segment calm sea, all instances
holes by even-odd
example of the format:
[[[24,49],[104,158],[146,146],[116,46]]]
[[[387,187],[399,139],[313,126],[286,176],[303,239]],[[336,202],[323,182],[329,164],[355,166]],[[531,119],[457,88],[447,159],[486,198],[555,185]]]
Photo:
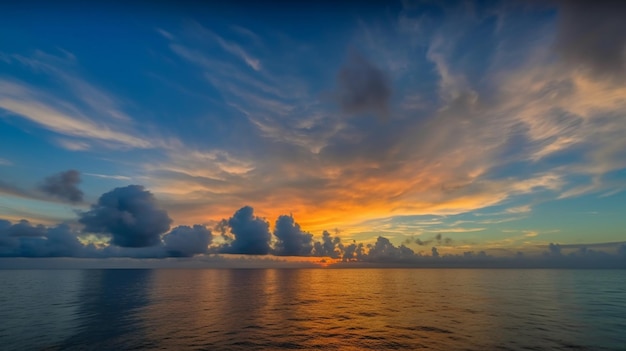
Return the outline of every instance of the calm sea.
[[[381,269],[216,269],[210,270],[150,270],[0,271],[0,350],[119,350],[158,349],[241,350],[245,349],[372,350],[423,349],[446,350],[580,350],[626,350],[626,270],[565,270]]]

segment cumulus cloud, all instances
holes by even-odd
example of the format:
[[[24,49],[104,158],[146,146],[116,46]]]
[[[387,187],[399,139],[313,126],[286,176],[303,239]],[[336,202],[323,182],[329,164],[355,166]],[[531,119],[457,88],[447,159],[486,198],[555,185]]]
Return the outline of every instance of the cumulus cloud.
[[[173,229],[163,237],[163,242],[165,246],[165,249],[169,256],[182,257],[190,257],[196,254],[203,254],[208,252],[208,247],[211,243],[213,238],[211,231],[203,225],[194,225],[193,227],[187,226],[179,226]]]
[[[548,247],[549,253],[549,254],[554,255],[560,255],[561,253],[561,246],[558,244],[550,243]]]
[[[86,248],[78,240],[77,235],[67,224],[60,224],[54,227],[48,228],[41,225],[32,225],[28,220],[22,220],[14,224],[5,220],[0,220],[0,256],[9,257],[51,257],[74,256],[84,256]]]
[[[322,240],[320,243],[319,241],[314,243],[314,248],[313,252],[314,256],[326,257],[335,258],[341,258],[342,254],[344,248],[340,238],[336,236],[332,237],[328,231],[324,231],[322,236]]]
[[[415,257],[414,251],[404,245],[397,247],[392,244],[389,239],[379,236],[375,244],[371,246],[366,258],[367,261],[378,262],[382,261],[385,262],[402,261],[409,260]]]
[[[343,247],[342,261],[347,262],[358,261],[362,261],[366,256],[365,249],[365,245],[362,243],[358,243],[355,242]]]
[[[168,230],[172,221],[165,210],[160,209],[153,194],[139,185],[131,185],[126,187],[117,188],[102,195],[89,211],[80,213],[79,222],[85,225],[85,231],[100,234],[111,235],[111,243],[123,247],[145,247],[160,244],[160,236]]]
[[[292,216],[281,215],[276,221],[274,234],[278,240],[275,246],[274,253],[280,256],[306,256],[310,255],[313,248],[313,235],[302,231],[299,224],[295,222]]]
[[[221,250],[222,253],[237,254],[241,254],[264,255],[270,253],[270,243],[271,235],[269,229],[269,223],[262,218],[254,216],[253,208],[249,206],[245,206],[240,209],[228,220],[228,224],[230,231],[234,236],[234,240],[224,245]]]
[[[75,170],[69,170],[51,176],[46,178],[39,188],[41,190],[47,194],[70,202],[81,202],[83,199],[83,192],[78,187],[81,181],[79,172]]]
[[[437,247],[432,247],[430,256],[415,252],[404,245],[396,246],[387,237],[378,237],[375,243],[366,245],[355,242],[344,246],[339,239],[325,231],[322,242],[315,243],[313,254],[334,257],[349,266],[360,266],[443,267],[580,268],[626,268],[626,242],[565,245],[551,243],[544,247],[547,251],[538,255],[515,253],[506,256],[493,256],[483,251],[476,252],[468,251],[461,254],[440,253]],[[14,223],[0,219],[0,257],[70,257],[93,258],[158,258],[167,263],[166,257],[190,257],[194,255],[208,253],[213,236],[205,226],[179,226],[163,236],[163,240],[152,246],[136,247],[125,247],[114,245],[99,247],[92,245],[83,245],[78,239],[78,233],[65,224],[49,227],[32,224],[25,220]],[[228,221],[229,228],[236,238],[226,247],[214,247],[225,253],[252,253],[261,255],[270,253],[268,223],[261,218],[253,216],[252,207],[244,207],[235,213]],[[299,228],[290,216],[281,216],[277,222],[291,229]],[[264,266],[264,261],[257,261],[258,266]],[[201,266],[204,259],[200,258],[197,265]],[[154,263],[158,266],[163,263]]]
[[[346,62],[339,72],[337,77],[339,89],[338,94],[339,103],[343,112],[350,114],[371,113],[385,118],[389,112],[389,103],[392,93],[391,85],[388,78],[382,70],[369,61],[359,53],[355,51],[351,51]]]
[[[626,3],[622,1],[597,1],[571,0],[573,1],[561,1],[559,29],[556,44],[557,49],[569,63],[583,65],[597,74],[605,76],[611,76],[617,74],[623,78],[626,73],[626,20]]]

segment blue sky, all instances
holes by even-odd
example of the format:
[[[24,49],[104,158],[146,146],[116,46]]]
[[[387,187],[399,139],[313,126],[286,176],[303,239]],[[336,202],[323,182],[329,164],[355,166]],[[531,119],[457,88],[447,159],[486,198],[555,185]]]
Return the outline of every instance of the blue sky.
[[[105,213],[101,195],[138,196],[150,210],[161,209],[171,220],[153,234],[161,246],[177,226],[199,225],[210,232],[185,232],[175,238],[210,236],[208,252],[236,253],[237,237],[230,222],[245,205],[255,209],[251,219],[267,223],[271,253],[277,242],[275,222],[280,215],[291,215],[300,245],[321,241],[324,229],[346,243],[376,244],[381,236],[420,255],[431,255],[435,245],[441,254],[459,255],[483,251],[493,256],[546,253],[550,243],[595,247],[615,255],[625,240],[626,180],[626,27],[623,23],[624,7],[618,3],[448,2],[407,2],[301,4],[236,2],[229,5],[191,3],[60,5],[34,3],[4,5],[0,19],[0,215],[11,227],[23,219],[50,229],[63,222],[72,237],[99,250],[124,250],[125,240],[115,232],[138,233],[83,219]],[[144,211],[127,213],[139,223]],[[130,191],[129,185],[143,185],[143,191]]]

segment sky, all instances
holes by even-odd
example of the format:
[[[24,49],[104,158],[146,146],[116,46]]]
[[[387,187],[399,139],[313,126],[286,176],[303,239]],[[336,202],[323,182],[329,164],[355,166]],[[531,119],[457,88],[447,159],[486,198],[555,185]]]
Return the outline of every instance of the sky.
[[[262,266],[269,261],[329,265],[376,263],[467,266],[626,266],[626,7],[619,1],[309,2],[305,3],[236,1],[227,4],[193,2],[45,3],[0,4],[0,255],[3,266],[29,258],[124,259],[135,262],[168,262],[182,258],[189,264],[209,264],[226,259]]]

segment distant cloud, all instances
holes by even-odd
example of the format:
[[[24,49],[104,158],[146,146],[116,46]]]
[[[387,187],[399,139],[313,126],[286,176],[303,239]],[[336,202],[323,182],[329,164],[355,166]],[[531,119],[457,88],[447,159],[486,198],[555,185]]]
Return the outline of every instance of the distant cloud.
[[[13,225],[8,221],[4,220],[0,220],[0,256],[9,257],[75,257],[82,256],[87,249],[78,241],[76,233],[72,231],[68,225],[60,224],[54,227],[47,228],[41,225],[32,225],[29,221],[23,220]]]
[[[354,242],[350,244],[343,247],[342,261],[345,262],[362,261],[366,257],[365,246],[363,243],[358,243]]]
[[[88,119],[77,113],[75,109],[67,109],[68,104],[57,97],[37,90],[33,87],[20,83],[0,79],[0,109],[4,109],[12,114],[23,118],[40,125],[42,127],[63,135],[89,139],[102,142],[107,146],[116,146],[140,148],[149,148],[153,147],[152,143],[140,137],[116,129],[99,121]]]
[[[180,257],[190,257],[196,254],[203,254],[208,252],[208,247],[211,243],[213,238],[211,231],[204,226],[198,225],[194,225],[193,227],[185,226],[179,226],[173,229],[163,237],[163,241],[165,249],[169,256]]]
[[[27,190],[21,188],[13,184],[7,183],[0,180],[0,193],[26,198],[37,198],[37,194],[34,194]]]
[[[448,237],[445,237],[440,233],[429,239],[423,239],[419,238],[419,237],[413,240],[408,240],[404,242],[407,243],[411,243],[413,242],[421,246],[427,246],[432,244],[435,243],[439,245],[450,245],[453,243],[453,239]]]
[[[254,216],[254,212],[253,208],[249,206],[245,206],[238,210],[227,222],[231,232],[234,236],[234,240],[224,245],[221,250],[222,253],[238,254],[264,255],[270,253],[270,243],[271,235],[269,231],[269,224],[262,218]]]
[[[12,162],[6,159],[2,158],[0,158],[0,166],[9,166],[13,164]]]
[[[366,258],[367,261],[372,262],[385,262],[404,261],[412,259],[415,255],[414,251],[403,245],[397,247],[392,244],[389,239],[379,236],[375,244],[371,246]]]
[[[560,255],[561,253],[561,246],[558,244],[550,243],[548,247],[548,252],[552,255]]]
[[[29,221],[25,220],[22,220],[14,224],[9,227],[6,227],[5,232],[8,236],[13,237],[37,237],[44,236],[46,232],[46,228],[42,225],[31,225]],[[6,226],[6,221],[3,225]]]
[[[83,173],[84,175],[91,176],[99,178],[109,179],[124,180],[131,180],[131,177],[119,175],[111,175],[92,173]]]
[[[295,222],[292,216],[281,215],[276,221],[274,234],[278,240],[275,246],[274,254],[281,256],[306,256],[310,255],[313,248],[313,235],[302,231],[299,224]]]
[[[335,258],[339,258],[342,257],[343,251],[343,245],[340,238],[338,236],[332,237],[328,231],[324,231],[322,237],[322,242],[314,242],[314,248],[313,252],[315,256]]]
[[[256,71],[261,71],[261,61],[257,58],[253,56],[240,46],[235,43],[225,39],[219,35],[197,23],[192,23],[189,27],[201,36],[207,37],[216,41],[223,50],[240,59],[249,67]]]
[[[238,45],[231,42],[225,40],[219,36],[216,35],[216,39],[222,48],[233,55],[238,57],[246,63],[250,67],[256,71],[261,70],[261,63],[259,59],[252,56],[248,53],[242,48]]]
[[[14,223],[0,219],[0,257],[68,257],[101,258],[121,257],[136,258],[157,258],[164,263],[153,261],[155,266],[168,265],[167,257],[193,257],[199,268],[204,262],[210,266],[218,258],[210,259],[208,253],[213,252],[240,254],[268,255],[266,260],[275,260],[271,257],[269,225],[264,219],[254,216],[252,208],[247,206],[237,211],[223,226],[223,230],[230,229],[236,238],[225,245],[210,246],[213,238],[211,231],[203,225],[179,226],[163,236],[157,235],[153,246],[123,246],[115,244],[104,246],[84,245],[78,239],[79,233],[65,224],[49,227],[34,225],[25,220]],[[626,268],[626,243],[621,242],[561,245],[553,242],[543,247],[546,251],[538,255],[527,255],[520,252],[506,256],[492,256],[483,251],[467,251],[460,254],[441,253],[435,245],[431,248],[430,255],[415,252],[404,244],[396,246],[388,238],[379,236],[374,244],[352,243],[348,245],[342,244],[340,239],[325,231],[322,242],[315,242],[313,255],[333,258],[336,265],[350,267],[370,266],[375,267],[452,267],[515,268]],[[280,216],[277,222],[282,237],[296,237],[306,235],[299,256],[310,255],[310,235],[301,231],[291,216]],[[291,246],[294,250],[287,252],[281,243],[274,247],[275,252],[293,255],[298,246]],[[104,195],[122,192],[131,192],[126,188],[118,188]],[[263,260],[255,262],[260,267],[265,267]],[[116,196],[122,203],[128,196]],[[147,199],[146,194],[134,197]]]
[[[588,68],[594,73],[606,77],[611,77],[617,74],[622,82],[626,74],[626,20],[626,2],[620,1],[596,1],[573,0],[569,1],[560,1],[559,28],[556,44],[557,49],[569,63],[582,65]]]
[[[62,138],[57,138],[56,141],[58,145],[67,150],[74,151],[82,151],[89,150],[92,146],[88,143],[83,141],[73,140]]]
[[[356,51],[351,51],[346,62],[337,75],[339,89],[338,94],[339,103],[343,112],[350,114],[371,113],[383,117],[387,117],[390,111],[389,104],[392,92],[391,85],[388,78],[384,72]]]
[[[78,187],[81,181],[79,172],[75,170],[67,170],[69,171],[62,172],[46,178],[39,188],[41,190],[47,194],[74,203],[83,201],[83,192]]]
[[[85,231],[99,234],[112,235],[111,243],[123,247],[145,247],[160,244],[160,236],[168,230],[172,221],[165,210],[159,208],[154,196],[141,185],[131,185],[123,188],[117,188],[102,195],[89,211],[80,213],[79,222],[85,225]]]
[[[532,211],[532,209],[530,205],[524,205],[522,206],[514,207],[506,209],[505,213],[518,214],[523,213],[527,213]]]

